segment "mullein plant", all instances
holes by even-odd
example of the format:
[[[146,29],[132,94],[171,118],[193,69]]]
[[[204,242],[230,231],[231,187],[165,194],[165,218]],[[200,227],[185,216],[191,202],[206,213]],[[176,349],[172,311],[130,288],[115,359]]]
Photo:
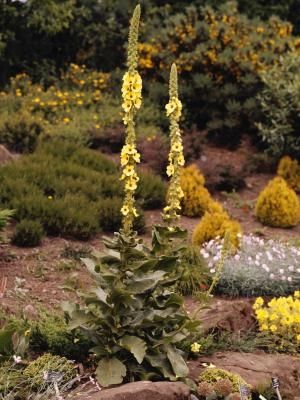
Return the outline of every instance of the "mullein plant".
[[[137,71],[137,44],[140,7],[136,7],[131,23],[128,51],[128,70],[124,75],[122,88],[124,120],[126,127],[126,139],[121,154],[121,165],[123,169],[121,179],[124,183],[125,191],[124,203],[121,209],[123,217],[123,226],[113,239],[105,238],[104,243],[107,249],[106,254],[89,259],[81,259],[93,276],[96,285],[86,294],[81,292],[82,304],[64,303],[64,309],[70,320],[72,329],[79,329],[95,344],[91,351],[98,361],[96,376],[99,383],[103,386],[107,386],[133,380],[165,379],[174,380],[185,378],[189,372],[183,356],[187,356],[180,348],[180,342],[184,341],[193,342],[198,332],[199,321],[191,320],[183,308],[183,298],[172,290],[180,275],[177,271],[181,261],[182,242],[176,247],[173,240],[182,237],[182,229],[173,227],[176,219],[173,210],[178,210],[180,193],[175,187],[178,183],[178,167],[183,164],[182,147],[178,125],[181,109],[176,90],[176,67],[172,68],[172,96],[168,107],[173,125],[172,131],[173,139],[170,160],[174,170],[171,181],[174,194],[168,197],[171,218],[166,218],[173,225],[153,228],[152,247],[146,247],[133,230],[133,221],[137,214],[134,196],[138,181],[136,165],[141,158],[136,148],[135,129],[135,115],[141,104],[142,81]]]
[[[137,70],[138,62],[138,53],[137,49],[138,43],[138,36],[140,16],[140,6],[138,5],[134,11],[130,26],[128,47],[127,64],[128,71],[123,75],[122,96],[123,100],[122,107],[124,111],[123,121],[126,128],[126,132],[125,143],[121,152],[121,165],[123,170],[121,178],[124,182],[125,193],[123,205],[121,211],[123,218],[123,230],[126,235],[130,234],[132,230],[134,218],[138,216],[135,204],[135,198],[134,196],[139,178],[136,171],[136,164],[140,162],[140,155],[137,150],[136,145],[135,120],[135,115],[141,106],[142,100],[142,79]]]

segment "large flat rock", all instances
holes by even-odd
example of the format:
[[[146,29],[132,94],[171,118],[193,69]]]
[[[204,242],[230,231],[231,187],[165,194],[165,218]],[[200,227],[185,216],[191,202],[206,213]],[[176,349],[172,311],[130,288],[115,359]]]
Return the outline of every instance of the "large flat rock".
[[[248,383],[255,387],[261,384],[271,383],[271,376],[277,376],[280,381],[282,391],[291,397],[288,398],[294,399],[299,396],[300,388],[300,356],[295,356],[280,354],[252,353],[226,352],[220,352],[208,357],[201,357],[196,361],[192,361],[188,363],[190,370],[190,375],[193,379],[197,379],[200,373],[203,369],[203,363],[211,363],[218,367],[240,375]]]
[[[190,389],[184,384],[180,382],[157,382],[141,381],[126,384],[112,389],[107,389],[88,395],[81,394],[79,397],[77,395],[76,399],[85,400],[190,400]]]

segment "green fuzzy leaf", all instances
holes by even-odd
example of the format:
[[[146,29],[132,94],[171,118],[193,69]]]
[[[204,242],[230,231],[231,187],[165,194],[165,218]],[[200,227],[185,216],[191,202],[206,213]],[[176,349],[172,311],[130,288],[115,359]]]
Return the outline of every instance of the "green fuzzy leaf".
[[[189,370],[183,358],[182,357],[174,347],[168,344],[167,349],[167,356],[177,377],[186,377],[189,371]]]
[[[163,271],[156,271],[150,274],[145,274],[140,278],[135,278],[134,281],[127,286],[127,289],[131,292],[135,294],[143,293],[144,292],[155,287],[165,274],[165,272]]]
[[[126,375],[126,367],[118,358],[114,357],[110,359],[101,359],[98,364],[96,371],[96,375],[97,379],[101,386],[107,387],[108,386],[122,383],[123,379]]]
[[[164,377],[170,379],[171,381],[175,381],[176,377],[173,372],[170,363],[164,354],[159,354],[155,355],[148,355],[145,357],[147,361],[151,364],[152,367],[156,368],[161,372]]]
[[[134,356],[138,362],[140,364],[141,364],[144,358],[147,349],[146,342],[138,337],[134,336],[125,336],[120,340],[120,345],[131,352]]]
[[[100,287],[98,287],[92,290],[92,292],[93,294],[94,292],[99,300],[107,305],[106,299],[107,301],[107,295],[104,290]]]

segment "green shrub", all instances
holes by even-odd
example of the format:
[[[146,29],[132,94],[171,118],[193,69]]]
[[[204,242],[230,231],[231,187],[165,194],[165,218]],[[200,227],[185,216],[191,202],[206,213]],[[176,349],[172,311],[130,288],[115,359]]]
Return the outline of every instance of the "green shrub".
[[[0,142],[6,145],[10,150],[23,153],[32,152],[36,148],[38,141],[39,136],[44,132],[44,128],[41,122],[37,119],[26,113],[21,113],[17,112],[17,113],[10,115],[8,119],[1,124],[0,129]]]
[[[181,274],[180,278],[177,280],[175,288],[176,291],[183,295],[192,295],[198,292],[203,291],[208,288],[209,282],[210,281],[209,272],[205,261],[199,251],[199,247],[197,246],[190,245],[183,252],[180,266],[179,271]]]
[[[44,234],[43,227],[39,221],[27,220],[21,220],[17,225],[13,234],[12,241],[15,245],[23,247],[33,247],[39,245]]]
[[[136,195],[137,193],[137,198],[140,202],[142,207],[145,209],[152,209],[162,207],[165,201],[166,193],[166,186],[160,177],[156,175],[150,171],[142,171],[140,174],[140,179],[137,190]]]
[[[62,356],[80,362],[87,360],[89,353],[89,348],[92,342],[88,342],[79,332],[71,332],[68,328],[67,324],[61,315],[51,314],[44,312],[39,315],[38,321],[31,324],[30,341],[29,340],[30,350],[39,353],[47,352],[56,355]]]
[[[281,58],[279,63],[262,75],[265,86],[263,90],[258,96],[258,98],[263,115],[263,121],[258,124],[259,134],[266,143],[268,151],[272,154],[278,156],[287,155],[298,156],[300,149],[300,139],[299,135],[300,127],[300,56],[294,54],[290,55],[288,54]]]
[[[13,215],[13,211],[9,210],[3,209],[1,210],[0,211],[0,241],[2,240],[1,233],[4,229],[7,223],[12,216]]]

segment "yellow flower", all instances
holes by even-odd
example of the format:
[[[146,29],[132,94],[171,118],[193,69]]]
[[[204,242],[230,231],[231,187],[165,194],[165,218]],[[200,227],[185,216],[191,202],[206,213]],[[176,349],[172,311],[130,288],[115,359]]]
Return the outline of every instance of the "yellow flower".
[[[126,101],[122,103],[122,107],[125,112],[128,113],[131,109],[132,105],[130,101]]]
[[[273,324],[270,326],[270,331],[274,333],[275,332],[277,331],[277,326]]]
[[[137,186],[136,181],[134,180],[130,180],[126,183],[125,188],[127,190],[132,191],[136,190]]]
[[[134,175],[135,171],[134,166],[130,165],[127,165],[124,170],[123,173],[124,175],[128,177]]]
[[[53,198],[50,194],[48,197],[49,200],[52,200]]]
[[[167,166],[167,170],[166,172],[169,177],[173,175],[174,173],[174,166],[171,164]]]
[[[121,157],[121,165],[124,166],[128,164],[129,160],[130,159],[128,154],[122,154]]]
[[[200,351],[201,347],[201,345],[199,343],[195,342],[191,345],[191,352],[196,353],[198,353]]]
[[[182,144],[178,142],[176,143],[174,143],[171,149],[171,151],[178,152],[182,152],[183,148]]]
[[[296,339],[299,343],[300,341],[300,335],[299,333],[296,337]]]
[[[130,211],[128,206],[124,205],[121,209],[121,211],[122,215],[127,216],[129,212]]]
[[[184,157],[183,155],[179,155],[177,159],[178,165],[183,166],[184,166],[185,162]]]

